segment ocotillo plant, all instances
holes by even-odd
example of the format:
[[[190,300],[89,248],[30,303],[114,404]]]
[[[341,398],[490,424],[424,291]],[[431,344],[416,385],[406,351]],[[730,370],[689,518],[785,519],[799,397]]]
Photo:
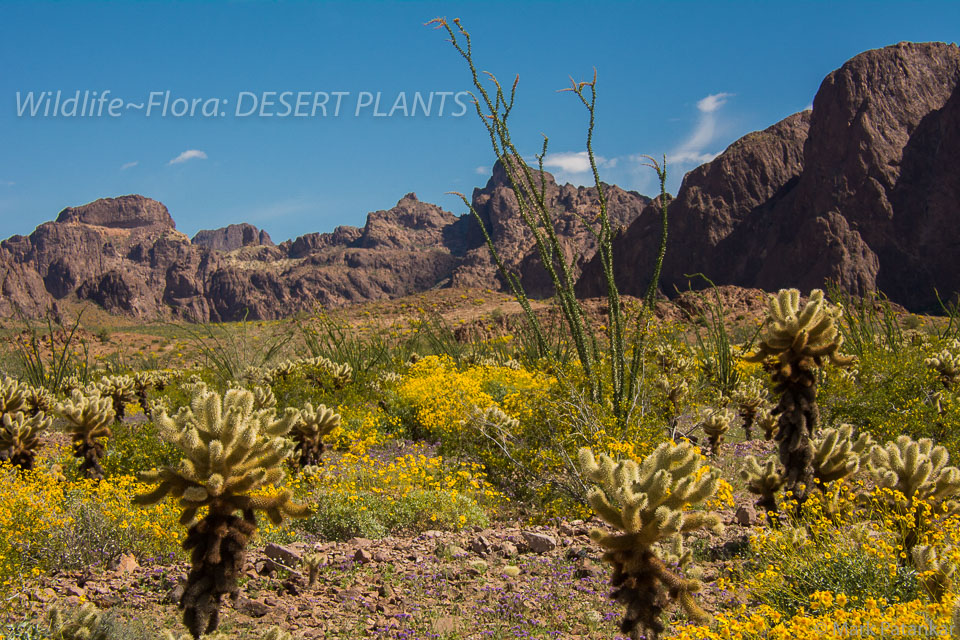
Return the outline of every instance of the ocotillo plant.
[[[41,413],[28,417],[23,412],[3,414],[0,423],[0,460],[7,460],[12,464],[26,470],[33,469],[36,455],[41,443],[40,436],[52,424],[52,419]]]
[[[325,450],[325,445],[322,439],[341,424],[341,415],[323,405],[318,405],[315,409],[311,403],[307,403],[300,412],[299,416],[292,429],[292,436],[296,446],[295,450],[298,456],[298,461],[301,468],[320,464],[322,455]]]
[[[162,412],[156,421],[164,438],[180,447],[185,457],[178,466],[151,470],[140,475],[143,481],[159,485],[153,491],[136,497],[135,502],[142,505],[155,504],[168,495],[178,499],[183,511],[180,520],[183,525],[190,524],[183,547],[191,552],[192,566],[180,604],[184,611],[183,621],[195,639],[217,629],[222,598],[238,591],[237,581],[243,568],[246,547],[257,526],[255,511],[264,511],[273,523],[279,524],[286,517],[305,517],[308,509],[293,502],[290,490],[274,495],[252,495],[257,489],[280,482],[284,475],[281,463],[292,453],[292,444],[284,438],[297,420],[298,412],[289,408],[279,419],[273,410],[254,410],[254,395],[248,390],[230,389],[222,398],[218,393],[201,390],[194,395],[189,408],[182,408],[173,418]],[[204,507],[208,510],[201,520],[194,522],[199,510]]]
[[[95,393],[86,395],[78,390],[74,390],[71,398],[57,405],[56,412],[67,420],[67,430],[73,441],[74,455],[81,458],[80,472],[87,478],[96,479],[103,479],[103,470],[100,461],[105,451],[103,440],[111,436],[110,426],[115,422],[115,415],[111,399],[102,397]]]
[[[611,584],[615,588],[610,596],[628,608],[620,629],[636,640],[645,632],[648,639],[657,639],[665,628],[660,618],[666,597],[678,602],[691,619],[705,623],[710,618],[694,601],[693,594],[700,589],[700,582],[683,578],[670,570],[658,553],[655,544],[673,542],[676,536],[701,528],[719,531],[722,527],[719,516],[701,511],[688,511],[687,507],[701,503],[716,492],[720,472],[703,467],[702,457],[691,444],[663,443],[640,464],[628,459],[618,462],[605,455],[596,460],[588,447],[579,451],[579,462],[586,478],[597,485],[588,494],[589,503],[599,517],[616,529],[615,533],[595,529],[590,537],[606,550],[603,558],[613,566]]]
[[[802,505],[813,483],[813,452],[810,440],[819,420],[819,412],[816,400],[817,385],[816,368],[829,361],[838,366],[848,366],[854,359],[838,354],[843,339],[835,325],[841,310],[828,305],[821,290],[813,290],[806,304],[801,308],[799,291],[795,289],[784,289],[771,297],[766,329],[757,352],[744,359],[753,362],[762,362],[770,373],[775,392],[781,396],[773,412],[778,415],[776,438],[779,445],[779,459],[784,468],[785,485]]]
[[[644,297],[643,313],[630,328],[614,277],[613,239],[616,231],[610,221],[604,185],[601,181],[593,145],[598,81],[573,82],[565,91],[571,91],[586,109],[588,117],[585,148],[598,196],[598,211],[593,219],[574,213],[596,243],[598,258],[603,272],[609,316],[606,346],[601,348],[600,339],[589,322],[575,291],[575,263],[566,254],[555,229],[556,219],[547,202],[543,168],[549,140],[545,137],[538,159],[538,170],[531,168],[513,142],[508,125],[508,118],[514,106],[519,75],[507,92],[490,73],[490,90],[482,83],[473,58],[471,37],[458,18],[449,23],[444,17],[428,22],[446,31],[454,48],[465,60],[476,92],[475,101],[476,113],[486,129],[499,165],[503,169],[516,200],[525,229],[532,235],[540,262],[553,284],[559,308],[583,371],[589,396],[595,403],[609,399],[618,427],[625,428],[633,411],[641,377],[643,327],[653,308],[667,241],[667,218],[666,167],[647,155],[648,165],[657,172],[661,188],[660,199],[661,241]],[[483,219],[463,194],[458,194],[477,222],[498,271],[521,306],[527,323],[534,335],[538,356],[557,360],[557,352],[547,338],[541,322],[533,311],[518,275],[508,269],[498,251]],[[612,383],[608,398],[601,397],[606,394],[604,379]]]

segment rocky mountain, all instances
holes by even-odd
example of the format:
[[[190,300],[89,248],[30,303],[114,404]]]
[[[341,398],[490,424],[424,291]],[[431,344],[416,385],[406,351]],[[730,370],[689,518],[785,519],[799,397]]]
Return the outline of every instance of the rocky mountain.
[[[161,203],[136,195],[100,200],[83,206],[65,209],[54,222],[43,223],[29,236],[15,236],[0,243],[0,315],[12,315],[18,306],[30,315],[41,315],[57,300],[91,301],[110,311],[146,319],[178,317],[196,321],[278,318],[321,305],[328,307],[410,294],[449,284],[498,287],[477,222],[469,215],[458,217],[409,193],[390,209],[370,213],[363,228],[340,226],[331,233],[313,233],[274,246],[267,234],[246,223],[198,233],[192,241],[176,230],[172,217]],[[536,273],[533,249],[524,236],[515,201],[504,185],[504,173],[498,167],[485,188],[475,190],[474,201],[507,265],[522,271],[526,280]],[[595,190],[556,185],[552,176],[545,175],[550,200],[558,209],[557,230],[569,255],[578,252],[583,263],[591,257],[596,246],[573,212],[585,213],[598,205]],[[612,214],[622,225],[631,222],[649,200],[638,194],[608,187]]]
[[[239,223],[213,230],[199,230],[191,240],[192,244],[223,252],[231,251],[248,246],[275,246],[267,232],[247,223]]]
[[[954,162],[960,155],[960,48],[942,43],[903,43],[858,55],[826,77],[816,95],[813,108],[739,139],[716,159],[688,173],[670,207],[670,231],[661,284],[666,293],[704,284],[685,275],[702,272],[718,283],[771,290],[792,285],[807,290],[833,280],[855,295],[878,288],[913,311],[934,308],[936,290],[946,297],[960,291],[960,177]],[[411,192],[390,209],[370,213],[363,228],[342,226],[329,233],[311,233],[275,246],[267,234],[246,223],[198,233],[192,241],[176,230],[172,216],[161,203],[136,195],[105,199],[62,211],[55,221],[42,224],[29,236],[14,236],[0,243],[0,315],[11,315],[17,307],[37,316],[59,300],[91,301],[110,311],[148,319],[178,317],[199,321],[282,317],[302,310],[405,295],[443,286],[503,287],[476,219],[420,201]],[[531,296],[547,296],[553,291],[501,165],[496,165],[487,184],[472,193],[472,204],[507,268],[518,274]],[[615,246],[617,276],[624,294],[642,295],[659,241],[659,204],[637,193],[605,185],[612,225],[619,230]],[[545,196],[566,261],[574,265],[581,296],[603,294],[595,242],[579,218],[591,219],[599,207],[597,189],[558,184],[544,173]]]
[[[744,136],[713,161],[688,173],[670,206],[668,247],[660,285],[666,293],[689,286],[685,274],[702,272],[716,282],[772,290],[791,285],[806,290],[833,280],[855,295],[878,289],[914,311],[936,308],[935,289],[948,296],[960,290],[960,176],[952,160],[960,156],[960,48],[942,43],[902,43],[856,56],[824,79],[814,99],[812,112],[797,113],[763,131]],[[645,289],[659,238],[657,214],[651,206],[616,240],[617,270],[623,292],[638,295]],[[589,264],[578,285],[581,295],[599,295],[603,290],[599,264]]]

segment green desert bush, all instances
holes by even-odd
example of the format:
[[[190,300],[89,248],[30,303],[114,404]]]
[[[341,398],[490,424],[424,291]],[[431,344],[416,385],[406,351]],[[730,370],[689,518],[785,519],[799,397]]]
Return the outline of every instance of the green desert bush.
[[[945,447],[954,459],[960,456],[960,405],[944,390],[936,371],[924,363],[939,348],[907,345],[897,351],[869,350],[858,360],[856,375],[843,375],[836,371],[828,372],[818,392],[818,401],[825,421],[830,424],[848,423],[872,434],[882,443],[903,434],[916,438],[931,437]]]

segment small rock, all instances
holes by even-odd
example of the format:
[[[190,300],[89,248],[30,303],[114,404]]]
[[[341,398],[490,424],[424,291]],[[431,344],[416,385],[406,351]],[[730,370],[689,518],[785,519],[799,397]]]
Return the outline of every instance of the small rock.
[[[532,552],[540,554],[554,550],[557,546],[557,541],[555,537],[548,535],[539,533],[524,531],[522,534],[525,542]]]
[[[757,510],[751,505],[745,505],[739,507],[734,515],[734,519],[736,523],[742,526],[751,526],[757,523]]]
[[[287,569],[295,569],[301,561],[301,555],[294,549],[273,543],[268,543],[264,549],[264,554],[271,560]]]
[[[517,546],[511,542],[507,541],[503,541],[499,546],[499,552],[502,556],[506,557],[510,557],[515,556],[519,553]]]
[[[349,539],[346,544],[350,546],[361,547],[366,547],[372,545],[372,540],[367,538],[359,537],[354,537]]]
[[[470,550],[477,554],[485,554],[490,552],[491,546],[487,538],[482,535],[477,535],[470,543]]]
[[[80,598],[84,597],[86,592],[84,588],[73,584],[66,585],[64,590],[67,596],[72,596]]]
[[[354,561],[360,564],[367,564],[373,561],[373,556],[365,549],[361,548],[356,551],[354,555]]]
[[[559,525],[558,530],[561,535],[567,536],[571,536],[575,535],[575,531],[572,525],[566,522],[563,522]]]
[[[131,554],[120,554],[111,564],[111,570],[117,571],[122,574],[131,574],[140,566],[135,557]]]
[[[57,596],[55,591],[50,588],[44,588],[36,591],[36,599],[42,602],[49,602],[56,599]]]
[[[271,608],[264,603],[245,597],[241,597],[236,600],[235,609],[253,618],[259,618],[264,616],[269,613]]]
[[[574,574],[574,576],[579,579],[585,579],[598,577],[603,574],[603,569],[593,561],[587,558],[580,560]]]
[[[440,548],[438,555],[448,554],[455,558],[461,557],[469,555],[467,551],[461,547],[455,544],[451,544]]]

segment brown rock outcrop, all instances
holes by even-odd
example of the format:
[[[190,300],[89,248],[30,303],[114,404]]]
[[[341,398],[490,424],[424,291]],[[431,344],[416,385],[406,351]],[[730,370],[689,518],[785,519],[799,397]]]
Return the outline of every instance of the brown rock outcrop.
[[[216,251],[227,252],[249,246],[275,246],[267,232],[247,223],[239,223],[213,230],[199,230],[190,241],[193,245],[205,247]]]
[[[553,294],[553,286],[534,246],[533,236],[522,220],[518,204],[503,167],[498,162],[494,167],[492,176],[484,188],[474,190],[472,204],[484,223],[499,254],[508,270],[518,273],[526,292],[533,297],[545,297]],[[595,240],[578,216],[591,221],[599,210],[599,196],[595,187],[575,187],[569,184],[559,186],[551,174],[544,172],[545,204],[553,214],[554,228],[561,242],[564,260],[569,264],[576,253],[574,278],[579,276],[581,267],[593,257],[597,249]],[[453,274],[452,285],[488,287],[501,280],[475,219],[466,215],[459,223],[463,228],[458,230],[467,248],[463,262]],[[603,184],[611,225],[615,228],[624,228],[637,218],[651,199],[636,192],[624,190],[614,185]],[[539,181],[539,172],[534,171],[535,181]]]
[[[660,287],[668,294],[688,286],[684,273],[703,272],[716,282],[774,290],[790,286],[808,290],[831,280],[856,295],[879,288],[896,301],[918,311],[936,307],[934,288],[949,295],[960,290],[960,204],[960,184],[950,159],[960,156],[960,48],[942,43],[903,43],[858,55],[826,77],[816,96],[812,113],[792,116],[759,134],[746,135],[715,160],[689,173],[670,209],[669,243]],[[617,241],[618,272],[624,293],[642,293],[660,234],[652,216],[644,215]],[[578,287],[585,296],[601,293],[598,265],[589,265]]]

